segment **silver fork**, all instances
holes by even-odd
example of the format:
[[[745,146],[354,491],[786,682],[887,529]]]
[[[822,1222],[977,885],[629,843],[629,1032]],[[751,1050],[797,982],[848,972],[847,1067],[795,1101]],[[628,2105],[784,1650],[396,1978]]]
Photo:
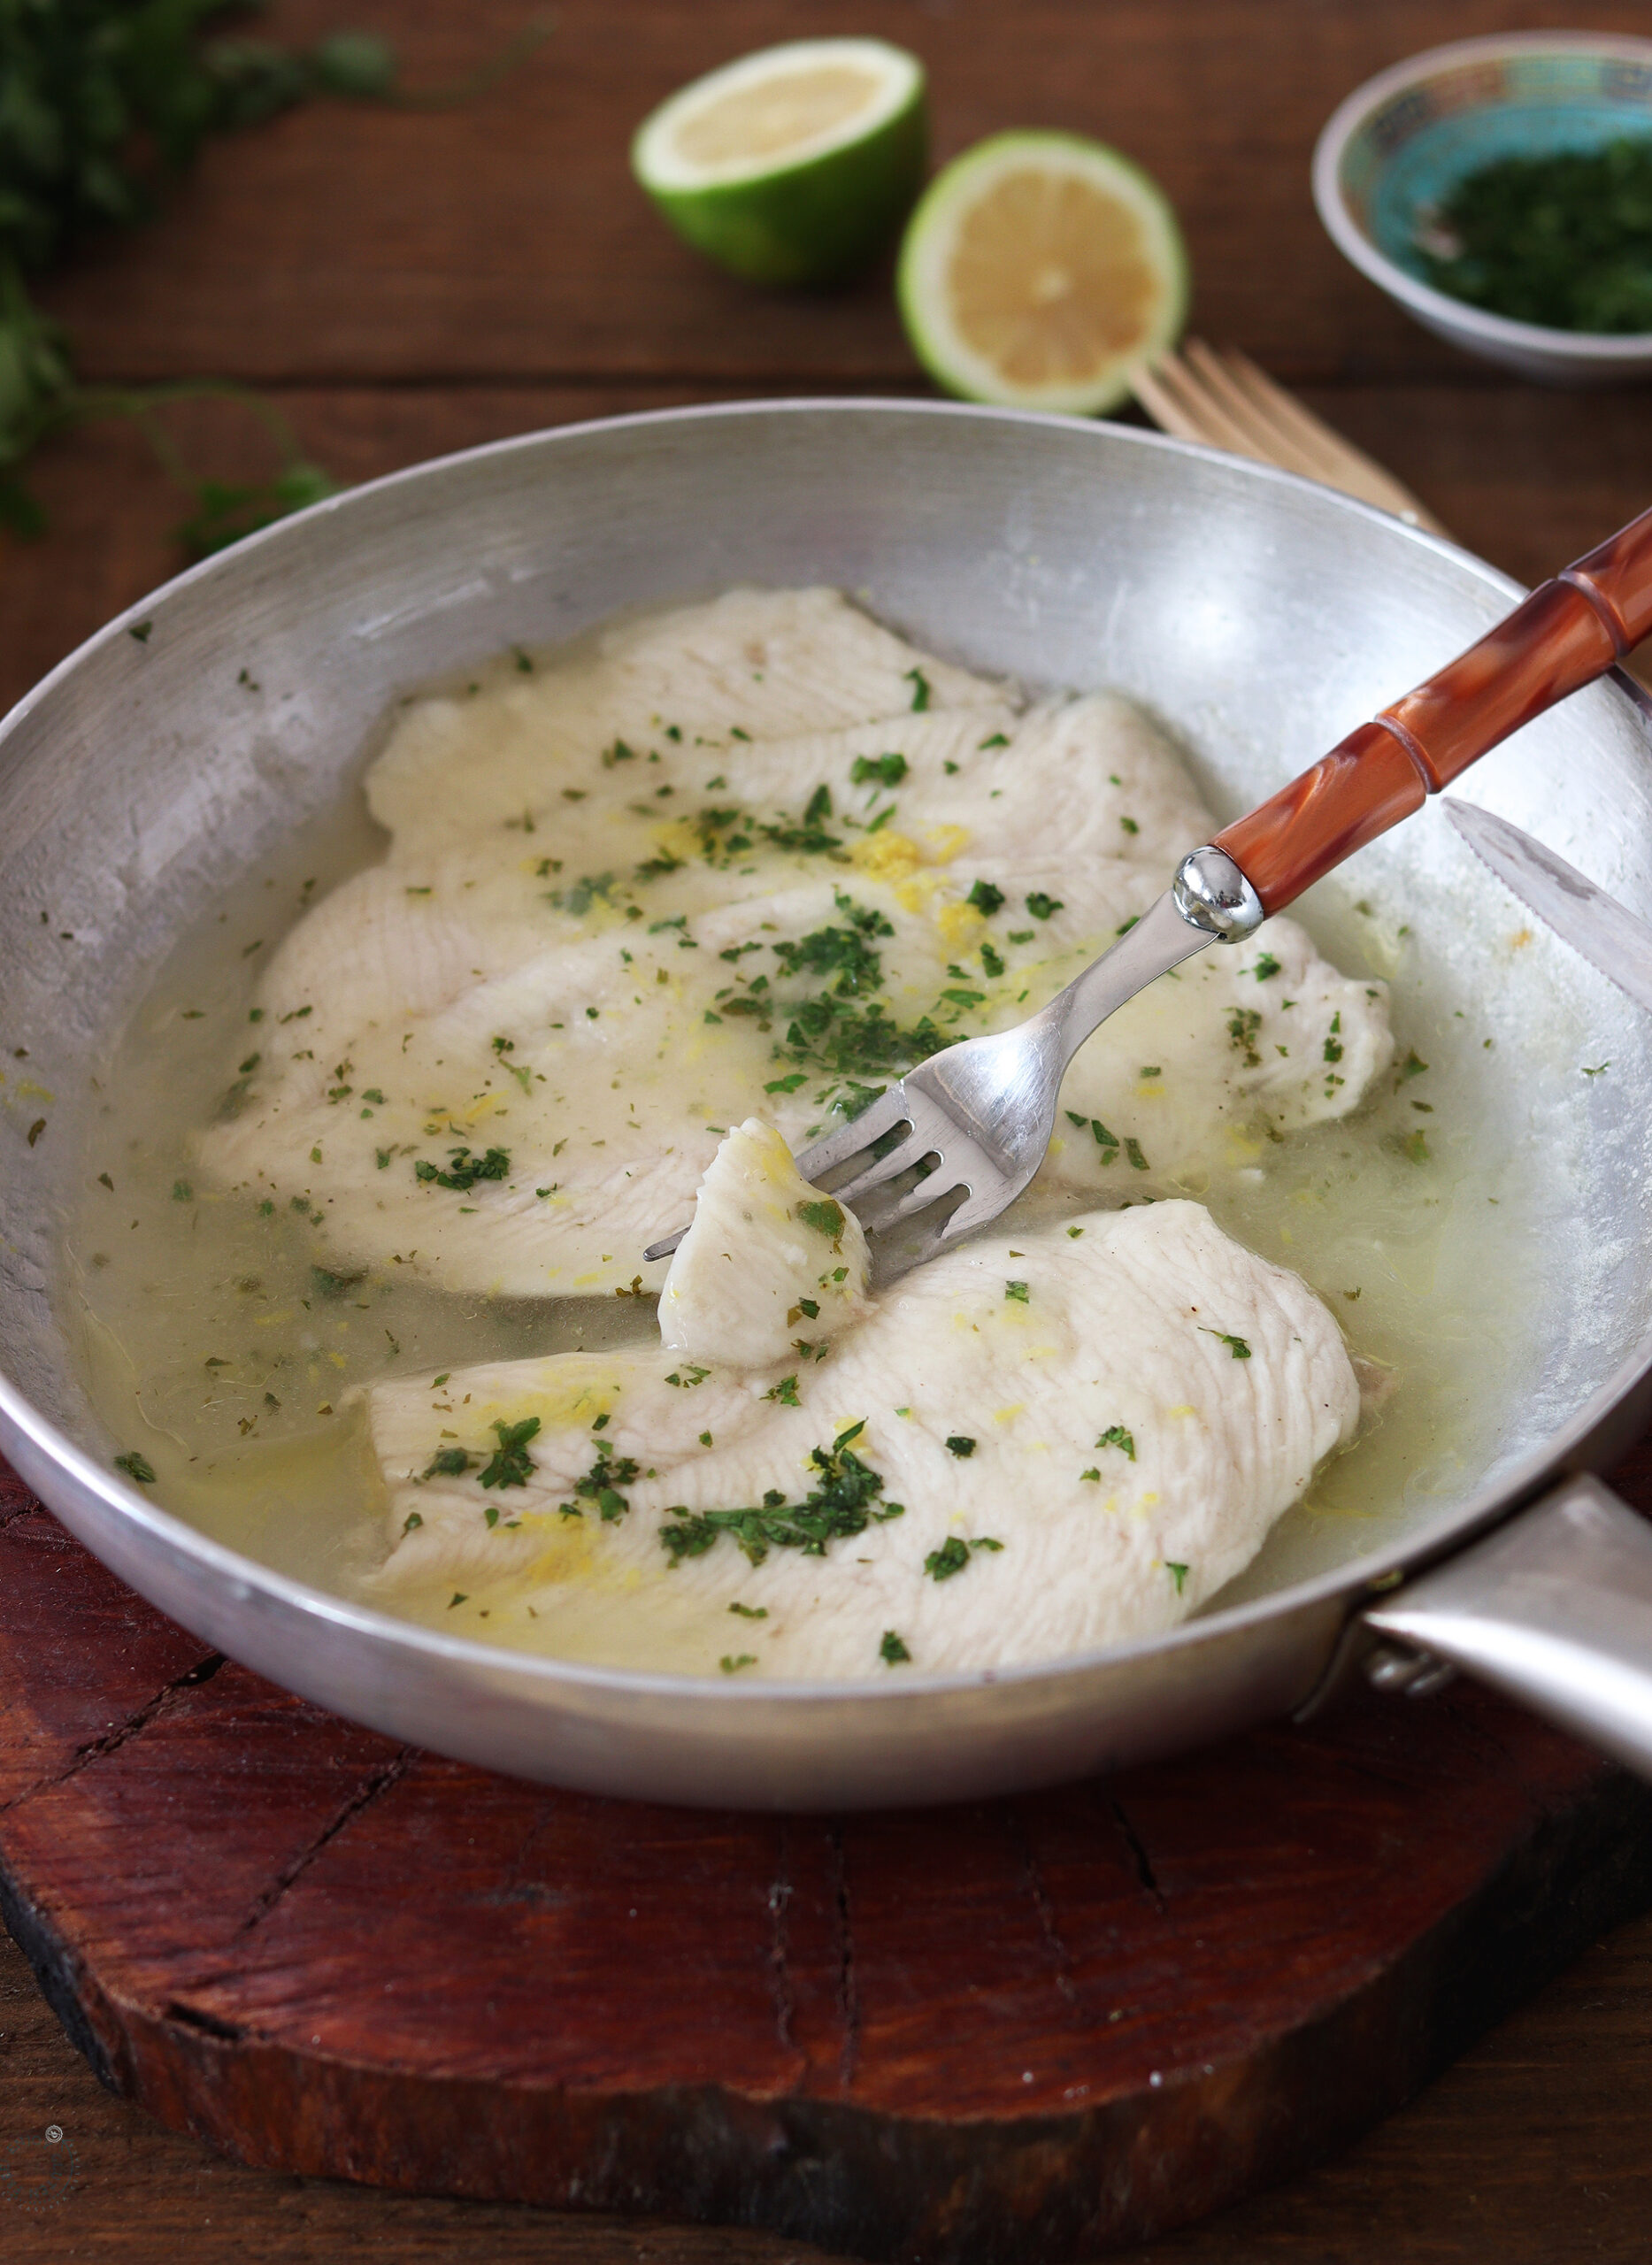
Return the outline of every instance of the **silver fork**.
[[[934,1055],[894,1085],[854,1120],[802,1152],[795,1160],[801,1177],[854,1207],[865,1229],[877,1235],[879,1278],[887,1281],[1000,1214],[1030,1182],[1045,1156],[1055,1128],[1060,1085],[1073,1055],[1102,1022],[1150,983],[1216,940],[1233,942],[1250,934],[1264,918],[1262,902],[1234,862],[1209,844],[1184,857],[1172,886],[1107,952],[1087,967],[1041,1010],[1011,1030],[967,1040]],[[921,1238],[891,1244],[889,1231],[958,1193],[964,1197]],[[678,1247],[687,1228],[648,1248],[647,1262],[665,1256]],[[891,1185],[916,1168],[924,1175],[904,1191]],[[887,1153],[858,1160],[895,1135]]]

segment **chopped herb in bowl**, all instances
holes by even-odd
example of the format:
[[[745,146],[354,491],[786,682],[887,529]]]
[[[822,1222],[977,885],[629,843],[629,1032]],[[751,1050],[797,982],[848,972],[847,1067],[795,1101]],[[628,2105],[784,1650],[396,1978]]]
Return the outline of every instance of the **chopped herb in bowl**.
[[[1593,150],[1511,155],[1492,160],[1467,173],[1433,211],[1418,243],[1428,281],[1453,296],[1502,317],[1550,328],[1599,334],[1652,334],[1652,138],[1625,135]]]

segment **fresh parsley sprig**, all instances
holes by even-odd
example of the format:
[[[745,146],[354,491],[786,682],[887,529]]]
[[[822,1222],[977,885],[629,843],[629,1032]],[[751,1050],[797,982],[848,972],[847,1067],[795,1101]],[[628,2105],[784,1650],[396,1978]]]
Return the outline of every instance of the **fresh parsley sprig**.
[[[218,19],[247,12],[247,0],[0,0],[0,526],[27,539],[43,533],[46,518],[20,468],[48,435],[96,419],[123,418],[134,422],[195,506],[176,533],[192,556],[203,556],[336,490],[330,474],[303,454],[287,422],[267,401],[229,381],[206,380],[137,388],[81,386],[65,333],[33,303],[27,278],[49,273],[88,236],[149,220],[211,136],[254,126],[318,96],[434,109],[472,99],[496,81],[547,35],[549,19],[536,19],[494,58],[450,88],[403,89],[395,48],[375,34],[342,30],[300,51],[245,36],[206,36]],[[235,485],[193,473],[183,463],[156,414],[173,402],[211,395],[242,401],[262,419],[276,446],[280,468],[266,480]]]

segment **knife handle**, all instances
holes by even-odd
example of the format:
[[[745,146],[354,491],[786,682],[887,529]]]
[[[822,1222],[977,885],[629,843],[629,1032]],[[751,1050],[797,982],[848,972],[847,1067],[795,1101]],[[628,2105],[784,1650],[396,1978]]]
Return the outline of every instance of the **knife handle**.
[[[1652,515],[1651,509],[1540,587],[1501,623],[1425,682],[1348,735],[1335,749],[1262,805],[1215,838],[1250,882],[1267,913],[1278,911],[1354,852],[1410,815],[1500,741],[1559,701],[1600,677],[1652,632]]]

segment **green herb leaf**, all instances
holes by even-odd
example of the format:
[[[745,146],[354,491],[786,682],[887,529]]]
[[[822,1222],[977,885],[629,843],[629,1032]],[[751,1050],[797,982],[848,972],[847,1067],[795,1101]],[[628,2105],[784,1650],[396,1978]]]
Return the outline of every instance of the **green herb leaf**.
[[[906,776],[909,767],[906,756],[900,752],[888,752],[874,757],[857,756],[851,765],[850,777],[852,784],[880,786],[892,788]]]
[[[924,1571],[938,1583],[954,1577],[968,1565],[970,1559],[969,1545],[961,1538],[956,1535],[949,1538],[940,1548],[926,1555]]]
[[[449,1150],[449,1164],[445,1171],[428,1161],[419,1161],[414,1167],[417,1179],[451,1190],[468,1192],[480,1181],[500,1181],[506,1178],[511,1166],[509,1153],[498,1148],[489,1148],[482,1156],[475,1156],[466,1146]]]
[[[804,1225],[834,1241],[842,1235],[845,1225],[845,1215],[841,1206],[830,1198],[802,1202],[795,1208],[795,1215]]]
[[[1252,1350],[1247,1341],[1241,1337],[1200,1325],[1202,1333],[1211,1334],[1228,1347],[1232,1357],[1237,1360],[1247,1360],[1252,1357]]]
[[[534,1469],[526,1447],[541,1430],[541,1419],[532,1416],[512,1425],[497,1419],[491,1426],[500,1442],[492,1457],[479,1476],[483,1487],[526,1486]]]
[[[684,1505],[666,1509],[659,1537],[673,1568],[711,1549],[724,1534],[729,1535],[754,1565],[762,1563],[773,1547],[795,1548],[803,1555],[824,1555],[830,1542],[859,1535],[871,1522],[884,1523],[904,1515],[903,1504],[880,1501],[884,1480],[849,1449],[847,1443],[864,1429],[864,1420],[842,1432],[831,1449],[815,1447],[810,1457],[820,1478],[802,1504],[788,1504],[780,1490],[770,1489],[758,1507],[692,1512]]]
[[[458,1477],[467,1472],[474,1457],[462,1447],[439,1448],[421,1475],[426,1481],[434,1477]]]

